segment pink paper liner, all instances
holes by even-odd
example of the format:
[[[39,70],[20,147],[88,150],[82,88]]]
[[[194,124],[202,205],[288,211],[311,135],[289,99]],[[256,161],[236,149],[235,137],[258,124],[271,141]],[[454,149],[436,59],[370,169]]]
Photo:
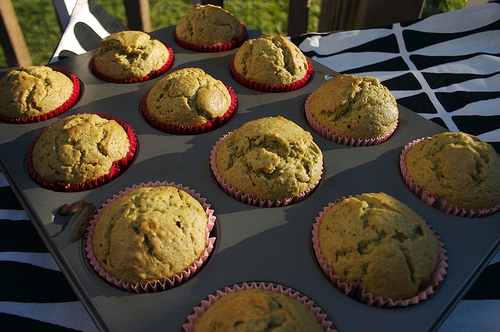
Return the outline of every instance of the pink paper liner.
[[[309,109],[310,103],[315,92],[312,92],[308,97],[305,102],[304,109],[307,121],[314,131],[331,141],[349,146],[354,146],[359,147],[376,145],[384,142],[390,138],[396,130],[398,126],[398,120],[392,129],[384,135],[376,138],[363,139],[350,137],[334,133],[326,128],[317,121],[311,113]]]
[[[195,275],[207,260],[214,247],[216,237],[210,237],[210,233],[215,225],[216,218],[210,204],[206,203],[206,199],[194,190],[179,184],[157,181],[135,185],[120,192],[107,201],[97,212],[89,223],[88,232],[86,236],[85,250],[87,253],[87,257],[96,272],[109,283],[124,290],[135,293],[148,293],[166,290],[175,287],[188,280]],[[132,190],[144,187],[157,187],[159,186],[170,186],[184,191],[188,193],[202,204],[208,218],[207,228],[205,233],[206,243],[206,248],[199,258],[190,266],[186,269],[170,278],[166,278],[162,280],[158,280],[154,283],[148,282],[144,284],[127,282],[120,280],[109,274],[101,267],[94,254],[93,247],[93,238],[95,227],[99,218],[107,207],[116,200]]]
[[[173,134],[182,135],[192,135],[204,133],[219,128],[230,120],[236,110],[237,102],[237,98],[233,89],[229,86],[225,85],[231,97],[231,103],[226,113],[222,116],[214,118],[203,124],[188,126],[178,126],[160,122],[153,117],[148,110],[146,101],[151,89],[144,95],[141,101],[141,109],[148,123],[155,128],[161,131]]]
[[[153,71],[143,77],[126,79],[118,79],[107,76],[98,72],[95,66],[95,53],[91,60],[91,64],[92,72],[100,79],[113,83],[118,83],[123,84],[144,82],[155,78],[163,74],[170,68],[173,63],[174,59],[174,54],[172,49],[164,43],[162,43],[166,46],[169,53],[169,57],[166,63],[159,69]]]
[[[244,203],[255,206],[268,208],[271,207],[282,207],[300,202],[311,193],[312,193],[321,180],[323,173],[321,173],[317,182],[310,188],[296,196],[272,200],[268,199],[264,199],[255,195],[248,194],[231,186],[231,185],[224,180],[218,171],[216,164],[216,156],[221,144],[232,132],[229,132],[219,139],[214,146],[211,152],[210,161],[210,165],[215,178],[219,184],[224,190],[227,193],[232,197]]]
[[[347,197],[335,201],[335,203],[331,203],[320,212],[313,225],[312,236],[313,247],[315,255],[322,271],[329,279],[335,287],[348,296],[370,306],[389,308],[392,307],[404,307],[416,304],[428,298],[434,291],[437,286],[443,281],[448,268],[446,252],[444,245],[440,240],[440,238],[432,228],[428,225],[431,229],[436,239],[438,247],[438,261],[434,271],[431,276],[434,283],[418,294],[410,298],[401,300],[395,300],[390,298],[385,301],[381,296],[376,297],[371,293],[367,292],[365,285],[358,281],[350,283],[342,282],[339,275],[334,274],[321,252],[318,236],[319,228],[322,219],[327,212],[331,208],[340,201]],[[349,198],[354,197],[349,195]]]
[[[105,114],[95,113],[103,118],[110,120],[114,120],[124,128],[128,136],[130,144],[129,151],[125,157],[113,163],[108,174],[102,176],[98,178],[74,185],[61,181],[48,181],[43,179],[36,171],[33,166],[32,155],[35,144],[40,137],[49,127],[37,135],[28,148],[26,156],[26,167],[32,178],[45,188],[56,191],[74,192],[92,189],[110,182],[115,179],[125,171],[131,164],[134,158],[138,143],[134,130],[125,122],[116,116]]]
[[[225,287],[224,290],[218,290],[214,295],[209,295],[207,299],[201,301],[201,304],[193,309],[193,313],[187,317],[188,323],[183,324],[184,331],[191,332],[194,330],[194,326],[196,319],[200,316],[212,305],[220,298],[227,294],[239,291],[259,288],[263,290],[276,292],[290,297],[300,302],[310,309],[315,315],[324,330],[328,332],[333,332],[337,331],[333,327],[333,323],[320,307],[315,304],[314,302],[298,292],[280,284],[276,284],[260,282],[245,283],[240,285],[236,284],[230,287]]]
[[[34,123],[44,121],[52,118],[61,114],[65,112],[75,105],[78,101],[81,95],[82,90],[81,87],[81,83],[77,76],[68,70],[63,68],[52,66],[47,66],[64,74],[70,78],[73,83],[74,88],[72,93],[68,100],[54,110],[44,114],[36,116],[25,118],[10,118],[0,114],[0,121],[8,123],[17,124],[21,124]]]
[[[198,52],[210,53],[214,53],[228,51],[235,48],[239,47],[245,40],[247,36],[247,28],[242,22],[241,25],[243,29],[242,35],[234,39],[229,43],[222,44],[218,45],[197,45],[193,44],[180,40],[174,31],[174,38],[177,43],[182,47],[186,49]]]
[[[425,190],[425,188],[417,184],[409,174],[406,168],[405,159],[407,152],[415,145],[423,140],[431,138],[429,137],[415,140],[404,147],[400,156],[400,170],[402,178],[409,189],[426,204],[448,214],[461,217],[476,218],[487,216],[492,214],[500,210],[500,204],[490,208],[480,209],[468,209],[457,206],[449,202],[443,198],[432,194]]]
[[[275,84],[264,84],[251,81],[245,78],[237,72],[234,66],[234,55],[230,61],[230,68],[233,78],[240,84],[248,88],[259,91],[273,93],[288,92],[296,90],[304,86],[308,81],[312,74],[314,70],[313,66],[310,60],[306,58],[308,65],[308,69],[305,76],[299,81],[288,84],[283,84],[279,85]]]

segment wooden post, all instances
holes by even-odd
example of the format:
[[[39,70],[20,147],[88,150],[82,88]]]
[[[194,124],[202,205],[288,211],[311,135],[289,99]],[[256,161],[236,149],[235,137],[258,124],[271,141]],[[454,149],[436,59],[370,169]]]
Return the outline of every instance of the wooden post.
[[[308,22],[308,17],[310,4],[310,0],[289,0],[289,9],[287,31],[288,36],[296,36],[307,32]]]
[[[150,17],[149,0],[123,0],[125,8],[127,19],[127,24],[129,28],[133,30],[137,30],[146,32],[150,32],[152,29]]]
[[[14,67],[26,66],[32,64],[32,60],[28,50],[26,42],[20,26],[13,6],[11,0],[0,0],[0,41],[4,50],[8,65]]]

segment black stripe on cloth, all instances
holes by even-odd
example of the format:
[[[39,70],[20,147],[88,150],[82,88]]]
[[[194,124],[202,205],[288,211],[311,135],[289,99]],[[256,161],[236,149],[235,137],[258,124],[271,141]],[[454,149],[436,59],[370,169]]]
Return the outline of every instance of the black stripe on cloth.
[[[405,90],[420,90],[422,87],[419,81],[415,77],[412,73],[407,73],[384,81],[381,83],[386,86],[389,90],[393,91],[398,90],[398,91]]]
[[[21,204],[20,204],[10,186],[6,186],[4,187],[0,187],[0,209],[21,210],[22,210],[22,208]]]
[[[9,272],[0,274],[0,284],[4,285],[0,290],[0,297],[2,301],[9,302],[42,303],[52,303],[78,301],[78,299],[64,276],[61,272],[43,268],[29,264],[7,261],[0,261],[0,270]]]
[[[0,325],[3,331],[39,331],[58,332],[77,331],[68,328],[31,319],[8,314],[4,314],[0,313]]]
[[[354,74],[362,72],[375,72],[382,71],[389,72],[406,71],[410,70],[407,64],[402,57],[396,56],[394,58],[373,64],[365,66],[354,68],[347,70],[342,72],[348,74]]]
[[[484,79],[500,74],[500,72],[496,72],[489,74],[473,74],[451,73],[434,73],[422,72],[422,74],[429,85],[432,89],[436,89],[476,79]]]
[[[450,33],[438,32],[431,33],[408,29],[403,30],[403,36],[405,43],[407,51],[412,52],[432,45],[437,44],[451,40],[460,38],[468,36],[487,31],[489,32],[493,30],[500,30],[500,19],[485,26],[471,30],[467,31]]]
[[[486,92],[478,91],[457,91],[453,92],[436,92],[435,95],[436,97],[447,112],[452,112],[456,110],[460,109],[471,103],[491,99],[495,99],[500,98],[500,91],[490,91]]]
[[[494,264],[488,265],[482,274],[478,278],[474,284],[463,299],[467,300],[500,300],[500,284],[498,278],[500,275],[500,262]]]
[[[123,24],[115,17],[107,12],[104,8],[99,5],[93,0],[88,0],[88,5],[90,13],[100,22],[104,29],[111,33],[120,31],[127,30],[127,27]]]
[[[419,113],[433,114],[437,114],[437,110],[427,94],[422,92],[411,96],[399,98],[397,100],[398,103],[408,108],[409,109]]]
[[[90,26],[85,23],[81,22],[77,22],[74,27],[74,33],[77,40],[80,45],[87,51],[89,51],[99,47],[100,43],[102,39]]]
[[[12,251],[23,252],[48,252],[46,247],[30,220],[18,220],[14,221],[10,220],[0,220],[0,229],[2,230],[0,233],[0,251],[8,252]]]
[[[432,67],[450,63],[463,61],[479,56],[483,55],[494,56],[498,57],[500,54],[493,54],[481,52],[477,52],[475,53],[471,53],[463,55],[449,56],[438,56],[416,55],[410,55],[410,59],[415,66],[419,70],[423,70]]]

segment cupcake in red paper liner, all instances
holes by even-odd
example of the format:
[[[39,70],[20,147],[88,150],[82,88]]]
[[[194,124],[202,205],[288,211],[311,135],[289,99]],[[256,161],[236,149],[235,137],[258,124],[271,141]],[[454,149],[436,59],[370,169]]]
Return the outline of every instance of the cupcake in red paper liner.
[[[439,238],[426,222],[405,204],[384,193],[366,193],[359,196],[345,198],[329,204],[318,216],[313,226],[312,237],[314,251],[320,267],[335,287],[347,295],[368,305],[380,307],[401,307],[418,303],[426,299],[433,293],[435,288],[445,277],[447,265],[446,252]]]
[[[307,121],[315,131],[324,137],[337,143],[352,146],[369,146],[382,143],[391,137],[397,127],[399,114],[396,101],[392,93],[376,78],[342,74],[334,77],[323,83],[320,88],[311,94],[307,99],[304,107]]]
[[[410,190],[427,204],[449,214],[462,217],[480,217],[490,215],[500,210],[500,156],[491,145],[472,135],[461,132],[444,132],[433,136],[413,141],[404,148],[400,156],[400,169],[403,179]]]
[[[207,74],[201,68],[185,68],[173,72],[160,79],[148,92],[142,99],[141,108],[146,119],[153,127],[162,131],[174,134],[200,134],[217,128],[229,121],[236,109],[237,99],[233,89],[220,81]]]
[[[245,41],[247,34],[247,29],[245,25],[235,18],[233,14],[218,6],[208,4],[195,7],[188,11],[185,15],[181,17],[176,26],[174,36],[175,40],[181,47],[198,52],[222,52],[230,50],[240,46]]]
[[[25,66],[20,68],[11,70],[0,79],[0,121],[18,124],[40,122],[61,114],[71,108],[79,100],[81,88],[80,82],[74,74],[63,68],[44,66]]]
[[[57,191],[78,191],[91,189],[112,181],[127,169],[133,160],[137,145],[137,139],[133,130],[129,125],[120,119],[111,115],[86,113],[66,117],[53,124],[36,137],[30,145],[26,157],[26,164],[28,172],[38,183],[46,188]]]
[[[184,331],[191,332],[214,330],[226,331],[233,330],[237,324],[238,330],[253,331],[267,331],[278,326],[283,330],[306,331],[325,331],[332,332],[336,331],[331,320],[314,302],[298,292],[287,287],[277,284],[258,282],[254,282],[226,287],[201,302],[200,306],[194,308],[194,313],[187,317],[188,323],[183,325]]]
[[[265,35],[255,39],[251,39],[244,42],[230,62],[230,69],[233,76],[237,82],[248,88],[265,92],[286,92],[295,90],[304,86],[308,81],[313,72],[313,67],[311,62],[305,56],[299,48],[288,39],[280,35],[275,36]]]
[[[310,194],[320,181],[323,168],[323,154],[313,140],[312,135],[293,122],[280,116],[262,118],[248,122],[233,132],[219,139],[212,151],[210,160],[211,168],[216,179],[222,188],[232,197],[248,204],[263,207],[277,207],[299,202]]]
[[[177,286],[194,276],[207,260],[214,246],[216,238],[210,236],[216,219],[205,198],[193,190],[178,184],[163,182],[150,182],[128,188],[107,201],[90,222],[85,249],[89,260],[97,273],[111,284],[128,291],[138,293],[162,291]]]
[[[97,77],[103,80],[114,83],[135,83],[149,80],[164,74],[172,65],[174,59],[174,55],[172,49],[157,39],[151,39],[147,33],[139,31],[121,31],[110,35],[101,41],[100,47],[91,60],[91,66],[92,70]]]

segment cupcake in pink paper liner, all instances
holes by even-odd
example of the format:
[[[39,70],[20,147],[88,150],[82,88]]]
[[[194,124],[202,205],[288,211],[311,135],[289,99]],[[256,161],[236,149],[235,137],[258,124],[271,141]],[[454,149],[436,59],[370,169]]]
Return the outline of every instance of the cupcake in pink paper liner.
[[[209,4],[194,7],[183,16],[179,20],[175,28],[174,37],[176,41],[181,47],[198,52],[222,52],[230,50],[240,46],[245,41],[247,34],[247,29],[245,25],[235,18],[233,14],[219,6]]]
[[[201,68],[185,68],[173,72],[160,79],[145,95],[141,102],[141,109],[147,121],[156,129],[173,134],[200,134],[218,128],[230,120],[237,107],[237,99],[233,89],[222,82],[207,74]]]
[[[332,332],[336,331],[331,320],[314,301],[292,289],[279,284],[259,282],[236,284],[218,291],[201,302],[199,306],[194,308],[194,313],[187,317],[188,322],[183,325],[184,331],[191,332],[212,330],[207,326],[218,328],[225,331],[237,324],[247,331],[266,331],[267,324],[270,320],[274,322],[279,321],[282,328],[291,327],[300,331],[325,331]]]
[[[313,140],[309,132],[305,131],[295,123],[282,117],[267,117],[247,122],[238,129],[224,136],[217,141],[211,152],[210,164],[215,178],[223,189],[231,196],[247,204],[262,207],[279,207],[299,202],[310,194],[321,180],[323,168],[323,159],[322,152]]]
[[[53,124],[38,135],[29,146],[26,156],[26,167],[32,178],[45,188],[57,191],[81,191],[95,188],[113,180],[125,171],[132,162],[137,148],[137,140],[134,130],[126,122],[112,115],[84,113],[66,117]]]
[[[88,259],[96,272],[109,283],[127,291],[139,293],[163,291],[175,287],[193,277],[204,265],[213,249],[216,238],[210,235],[214,227],[216,218],[206,199],[192,189],[178,184],[165,182],[150,182],[137,185],[120,192],[107,201],[90,222],[85,247]]]
[[[500,157],[491,145],[472,135],[460,132],[456,133],[445,132],[429,137],[415,140],[404,147],[400,156],[400,169],[403,179],[410,190],[425,203],[446,213],[461,217],[481,217],[490,215],[500,210]]]
[[[0,81],[0,121],[17,124],[22,124],[38,122],[47,120],[59,115],[68,110],[75,105],[79,99],[81,91],[81,84],[76,75],[63,68],[48,66],[27,66],[9,71]]]
[[[377,78],[342,74],[333,77],[322,84],[320,88],[308,96],[304,108],[307,121],[316,132],[328,139],[341,144],[352,146],[369,146],[382,143],[391,137],[397,128],[399,112],[395,98],[387,88],[381,84]]]
[[[92,58],[90,63],[93,73],[99,78],[106,81],[114,83],[136,83],[146,81],[157,77],[163,74],[170,68],[173,63],[174,57],[173,50],[162,42],[156,39],[151,39],[147,33],[140,31],[121,31],[112,34],[103,39],[98,50]]]
[[[257,91],[277,93],[278,92],[287,92],[299,89],[307,83],[314,71],[312,64],[297,46],[286,38],[280,35],[276,36],[265,35],[255,39],[246,40],[230,61],[230,69],[234,79],[239,83],[244,86]]]
[[[366,193],[358,196],[340,199],[324,208],[317,218],[312,231],[312,240],[314,251],[320,267],[335,287],[345,294],[365,304],[378,307],[402,307],[418,303],[428,298],[446,275],[447,263],[446,251],[442,242],[426,222],[405,204],[384,193]]]

